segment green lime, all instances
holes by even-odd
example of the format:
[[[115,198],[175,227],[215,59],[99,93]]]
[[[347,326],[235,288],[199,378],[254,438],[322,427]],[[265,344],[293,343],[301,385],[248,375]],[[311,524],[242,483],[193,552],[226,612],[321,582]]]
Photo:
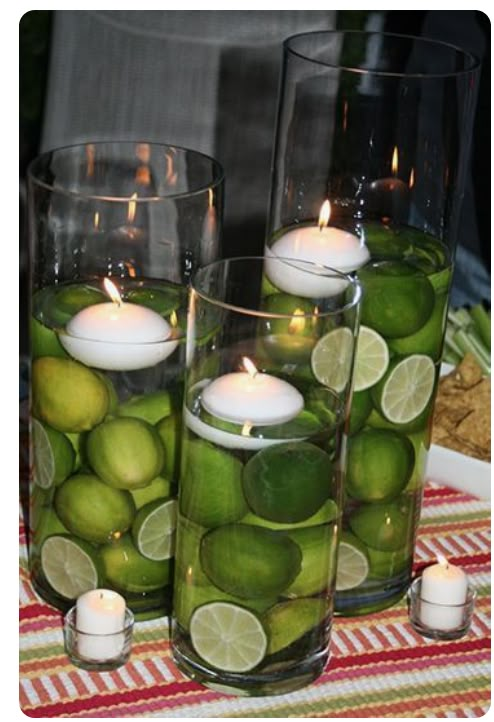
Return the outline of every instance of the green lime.
[[[60,357],[67,358],[68,354],[62,346],[56,333],[33,317],[30,318],[30,335],[31,357],[34,359],[44,356]]]
[[[243,599],[226,593],[209,584],[204,586],[197,586],[188,583],[188,580],[183,583],[175,578],[174,589],[173,613],[179,624],[185,629],[189,629],[190,619],[193,612],[199,607],[205,604],[218,601],[230,602],[248,609],[253,612],[261,614],[276,603],[276,597],[254,599],[252,600]]]
[[[319,433],[324,430],[324,426],[317,416],[313,412],[303,409],[296,417],[289,421],[279,425],[271,425],[269,427],[256,427],[257,434],[264,429],[269,438],[287,438],[285,439],[296,438],[309,437]]]
[[[317,339],[317,327],[318,323],[317,310],[311,302],[304,298],[283,293],[277,293],[263,298],[262,311],[273,316],[261,321],[261,338],[264,348],[270,357],[283,363],[299,363],[309,359],[312,350]],[[286,317],[276,318],[277,313]]]
[[[339,513],[338,507],[336,503],[333,499],[327,499],[319,509],[311,516],[300,522],[294,523],[281,523],[268,520],[250,512],[248,513],[240,520],[242,524],[248,524],[252,525],[280,531],[312,527],[318,526],[334,520],[338,517]]]
[[[108,301],[108,296],[104,291],[84,284],[71,284],[73,285],[61,286],[55,295],[52,308],[50,308],[50,316],[59,326],[64,326],[76,313],[89,306]]]
[[[266,529],[242,524],[229,524],[210,531],[202,538],[200,556],[203,569],[213,584],[228,593],[247,599],[261,597],[276,596],[290,585],[301,570],[301,551],[297,544],[283,534]]]
[[[425,324],[432,314],[435,299],[434,290],[427,277],[405,262],[399,261],[383,261],[370,264],[359,270],[358,276],[363,286],[363,294],[361,310],[361,322],[388,338],[407,336],[415,333]]]
[[[87,436],[87,432],[78,432],[76,433],[66,432],[65,436],[68,438],[73,448],[75,456],[73,470],[76,471],[80,469],[86,462],[85,451],[85,443]]]
[[[396,353],[404,356],[410,354],[424,354],[429,356],[436,361],[440,360],[443,343],[443,333],[445,325],[447,309],[447,296],[439,296],[436,300],[432,314],[429,319],[418,331],[411,335],[398,338],[390,339],[389,344],[389,348]]]
[[[388,579],[396,576],[404,571],[412,562],[410,550],[406,547],[397,551],[381,551],[373,549],[369,546],[368,553],[370,569],[369,576],[374,578],[383,579]]]
[[[172,400],[170,394],[166,391],[158,391],[147,394],[134,396],[120,405],[117,410],[117,415],[122,416],[139,418],[147,422],[152,425],[156,424],[161,419],[169,415],[172,411]]]
[[[292,531],[286,533],[300,548],[302,552],[301,570],[293,582],[284,592],[284,596],[308,596],[326,591],[330,586],[335,567],[336,535],[334,525],[321,525],[323,526],[311,527]]]
[[[112,381],[107,373],[94,369],[94,372],[105,384],[108,392],[109,402],[107,413],[108,414],[116,415],[119,403],[118,395]]]
[[[200,561],[200,546],[202,538],[208,529],[193,522],[184,517],[178,514],[176,549],[175,552],[175,565],[177,584],[188,586],[210,586],[210,581],[203,570]]]
[[[243,495],[241,482],[243,466],[239,460],[232,455],[203,440],[197,440],[186,443],[183,458],[184,467],[180,485],[180,512],[191,520],[206,527],[212,527],[238,520],[247,513],[248,509]]]
[[[172,487],[171,482],[163,476],[158,476],[146,486],[142,488],[129,489],[134,501],[135,506],[137,510],[153,501],[160,499],[163,500],[171,495]]]
[[[129,534],[125,534],[116,541],[105,545],[100,548],[100,553],[107,581],[124,592],[143,593],[154,591],[171,582],[172,578],[170,559],[160,560],[152,560],[141,555],[133,543]]]
[[[87,454],[90,465],[95,472],[107,484],[117,489],[134,489],[146,486],[162,471],[164,460],[164,450],[157,432],[151,425],[141,419],[130,417],[118,417],[109,419],[92,430],[87,439]]]
[[[397,432],[390,430],[382,430],[366,429],[353,436],[348,442],[348,455],[346,481],[346,490],[355,499],[365,502],[385,501],[394,498],[404,490],[410,479],[413,471],[415,460],[415,454],[413,445],[407,437]]]
[[[365,326],[361,326],[357,342],[354,377],[354,390],[357,392],[367,389],[376,384],[384,376],[389,364],[389,354],[388,347],[384,339],[375,331]]]
[[[427,428],[431,417],[432,409],[432,403],[430,402],[422,412],[414,419],[407,423],[401,424],[391,422],[386,419],[375,409],[372,410],[366,421],[366,425],[372,428],[381,429],[386,429],[395,430],[405,434],[413,433],[421,431]],[[373,395],[371,392],[371,399]]]
[[[280,603],[272,607],[263,615],[262,620],[268,635],[268,644],[267,653],[271,655],[287,647],[327,619],[329,614],[327,601],[323,599],[298,599]]]
[[[415,463],[413,473],[409,483],[407,487],[407,491],[416,490],[422,490],[424,484],[428,454],[431,442],[431,426],[415,433],[410,433],[408,437],[414,447],[415,453]]]
[[[176,510],[177,502],[173,499],[152,501],[138,511],[133,521],[131,531],[134,542],[139,552],[148,559],[155,560],[169,559],[173,555],[175,542]]]
[[[345,327],[340,327],[334,329],[319,339],[312,352],[311,363],[313,374],[320,383],[338,392],[343,391],[349,381],[352,364],[354,341],[353,335],[350,329]]]
[[[74,599],[84,592],[98,587],[100,578],[99,563],[96,556],[96,552],[92,546],[81,540],[62,535],[55,535],[46,539],[41,548],[41,565],[43,573],[48,583],[55,592],[66,599]]]
[[[76,474],[65,481],[62,485],[57,488],[55,498],[55,508],[62,522],[70,532],[86,540],[97,543],[105,542],[123,533],[131,527],[135,509],[130,493],[109,487],[96,476],[88,474]]]
[[[72,473],[75,461],[75,452],[69,439],[62,433],[43,424],[35,419],[32,419],[33,454],[34,466],[33,481],[44,489],[61,483]]]
[[[398,551],[405,547],[413,531],[413,521],[411,514],[410,504],[400,499],[391,501],[361,506],[352,513],[349,520],[350,526],[355,535],[369,547],[382,551]]]
[[[256,615],[244,608],[227,602],[212,602],[196,609],[190,620],[190,633],[192,645],[199,656],[209,664],[218,669],[229,672],[246,672],[256,667],[266,655],[267,637],[263,627]]]
[[[159,421],[156,425],[156,429],[160,437],[165,450],[165,460],[163,472],[173,480],[178,480],[180,475],[180,465],[182,432],[182,417],[180,413],[176,412],[167,416]]]
[[[365,424],[373,408],[372,400],[369,389],[358,392],[353,392],[349,422],[348,434],[352,435],[359,431]]]
[[[318,447],[307,442],[289,442],[268,447],[261,450],[246,463],[243,476],[243,486],[245,497],[249,506],[257,515],[270,520],[283,523],[290,523],[303,521],[314,514],[328,498],[332,475],[332,463],[329,456]]]
[[[336,591],[345,591],[359,586],[367,579],[369,572],[369,567],[368,552],[365,545],[356,537],[349,532],[343,531],[340,536],[337,559]]]
[[[108,410],[109,398],[107,387],[98,375],[81,364],[73,360],[53,357],[42,357],[34,360],[32,367],[33,415],[59,431],[68,432],[77,432],[89,430],[102,421]]]
[[[49,505],[39,507],[36,498],[33,503],[30,519],[32,543],[39,548],[44,540],[54,535],[68,535],[69,531],[61,522],[54,509]],[[32,491],[39,490],[39,486]]]
[[[145,288],[138,288],[129,290],[125,295],[125,300],[134,303],[150,308],[163,316],[168,316],[180,306],[180,288],[170,289],[147,287]]]
[[[389,421],[395,424],[407,424],[416,419],[422,414],[432,399],[436,380],[436,370],[433,360],[427,355],[415,354],[402,359],[394,360],[385,376],[372,390],[372,398],[380,413]]]

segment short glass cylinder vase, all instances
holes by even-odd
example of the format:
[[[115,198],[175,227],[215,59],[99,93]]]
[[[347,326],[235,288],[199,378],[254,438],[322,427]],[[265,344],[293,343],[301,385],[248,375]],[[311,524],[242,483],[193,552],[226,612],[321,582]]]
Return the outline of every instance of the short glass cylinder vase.
[[[193,280],[189,307],[182,471],[180,483],[173,613],[173,656],[180,669],[198,682],[235,694],[259,695],[280,694],[306,685],[319,676],[327,662],[334,597],[336,549],[341,512],[346,420],[357,330],[360,290],[358,282],[324,267],[282,259],[239,258],[216,262],[198,271]],[[294,287],[300,282],[306,290],[303,295],[279,290],[274,283],[280,274],[289,273]]]
[[[477,59],[455,47],[423,39],[388,34],[353,32],[314,32],[289,38],[284,44],[284,61],[275,145],[266,255],[292,257],[326,265],[360,278],[363,293],[360,330],[350,422],[342,538],[339,552],[340,580],[336,596],[336,612],[349,615],[371,612],[388,606],[400,599],[410,584],[416,530],[420,517],[422,492],[443,343],[479,70]]]
[[[188,282],[195,268],[219,256],[223,184],[222,168],[212,159],[190,150],[157,144],[116,142],[87,144],[55,150],[40,156],[31,165],[28,173],[32,280],[31,307],[32,482],[30,504],[30,566],[34,587],[45,600],[66,612],[81,593],[102,586],[120,592],[138,620],[168,614],[171,606],[176,496],[179,468]]]

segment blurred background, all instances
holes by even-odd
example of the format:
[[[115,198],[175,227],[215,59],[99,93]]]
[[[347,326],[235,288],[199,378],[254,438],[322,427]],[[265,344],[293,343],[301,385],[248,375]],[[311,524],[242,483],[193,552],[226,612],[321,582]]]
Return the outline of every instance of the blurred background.
[[[186,146],[213,156],[224,165],[227,180],[222,255],[262,254],[270,178],[270,168],[283,40],[294,33],[328,29],[354,29],[412,34],[451,43],[474,53],[483,61],[471,159],[462,211],[452,305],[462,305],[490,299],[491,232],[490,227],[491,186],[490,151],[490,20],[482,11],[389,11],[271,11],[156,11],[36,10],[26,13],[20,21],[20,322],[20,353],[27,353],[27,297],[29,260],[25,211],[27,165],[37,154],[53,148],[93,140],[143,140]]]

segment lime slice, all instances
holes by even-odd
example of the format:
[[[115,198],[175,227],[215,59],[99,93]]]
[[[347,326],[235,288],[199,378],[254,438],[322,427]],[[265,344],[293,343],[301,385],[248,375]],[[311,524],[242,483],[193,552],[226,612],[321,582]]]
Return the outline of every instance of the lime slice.
[[[140,509],[136,515],[132,527],[132,535],[135,543],[140,553],[147,558],[153,560],[162,560],[170,558],[173,554],[174,546],[176,519],[176,500],[169,499],[164,502],[160,500],[151,502]]]
[[[221,670],[232,672],[246,672],[256,667],[265,656],[268,642],[266,633],[259,619],[251,612],[239,606],[226,602],[212,602],[197,609],[192,616],[190,623],[190,630],[191,640],[195,650],[207,663]]]
[[[336,582],[336,591],[345,591],[357,587],[365,581],[369,572],[369,564],[365,546],[357,539],[352,535],[347,532],[342,532],[338,549],[338,556]]]
[[[414,354],[398,362],[385,378],[380,394],[380,407],[384,416],[393,423],[409,423],[423,412],[430,400],[433,393],[435,381],[435,365],[431,358],[425,355]]]
[[[61,483],[72,471],[74,466],[75,452],[70,441],[64,434],[44,425],[34,418],[32,424],[34,467],[33,481],[44,490],[51,487],[53,483]]]
[[[353,347],[353,335],[349,328],[341,327],[332,330],[320,339],[314,347],[311,358],[311,366],[315,377],[322,384],[340,393],[345,387],[350,376]]]
[[[74,599],[84,592],[98,587],[98,570],[90,546],[82,542],[73,540],[68,536],[56,535],[48,538],[43,544],[41,550],[41,567],[46,578],[51,587],[61,596],[68,599]]]
[[[382,336],[372,329],[366,326],[361,326],[357,342],[354,379],[354,390],[358,392],[368,388],[377,383],[384,376],[389,364],[389,353],[387,345]]]

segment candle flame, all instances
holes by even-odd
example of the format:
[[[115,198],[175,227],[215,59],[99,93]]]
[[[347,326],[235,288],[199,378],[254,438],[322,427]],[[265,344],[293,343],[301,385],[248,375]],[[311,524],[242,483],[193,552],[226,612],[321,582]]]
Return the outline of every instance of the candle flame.
[[[242,363],[245,369],[249,375],[253,378],[255,377],[258,372],[258,371],[254,363],[247,357],[243,357],[242,359]]]
[[[178,318],[175,310],[174,309],[170,315],[170,322],[171,326],[176,327],[178,324]]]
[[[124,264],[128,272],[129,276],[129,277],[134,278],[137,276],[136,271],[132,263],[128,261],[127,260]]]
[[[242,436],[250,436],[250,432],[253,426],[252,422],[246,421],[248,422],[245,422],[242,428],[241,433]]]
[[[415,184],[415,175],[413,166],[410,172],[409,181],[408,185],[411,190]]]
[[[437,554],[436,557],[438,562],[442,567],[447,568],[448,568],[449,564],[447,559],[442,555],[441,554]]]
[[[98,211],[96,211],[94,215],[94,229],[97,230],[99,229],[100,217],[100,215]]]
[[[398,148],[399,147],[395,146],[393,152],[391,167],[391,168],[393,175],[397,175],[398,169]]]
[[[135,181],[138,184],[146,186],[150,185],[151,180],[150,171],[149,167],[145,165],[142,165],[137,168],[136,172]]]
[[[290,321],[288,325],[288,334],[302,333],[304,331],[306,320],[304,317],[304,310],[297,308],[293,313],[292,319]]]
[[[115,285],[106,277],[103,282],[106,293],[110,296],[111,300],[119,306],[122,304],[122,300],[120,294],[117,289]]]
[[[129,200],[128,209],[127,219],[129,223],[132,223],[134,220],[136,212],[136,203],[137,193],[133,193]]]
[[[331,207],[330,203],[327,198],[322,205],[320,211],[318,225],[320,231],[328,225],[331,214]]]

